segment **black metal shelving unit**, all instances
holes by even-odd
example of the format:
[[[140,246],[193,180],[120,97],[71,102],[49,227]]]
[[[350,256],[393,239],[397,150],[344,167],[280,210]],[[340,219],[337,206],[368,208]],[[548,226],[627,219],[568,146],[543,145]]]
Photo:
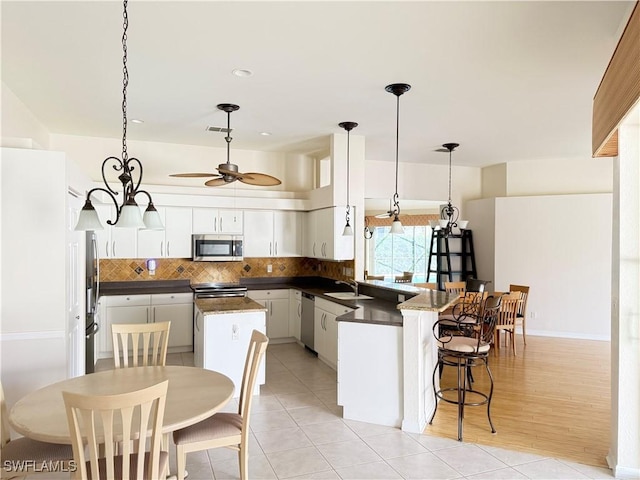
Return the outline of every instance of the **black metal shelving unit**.
[[[470,277],[477,278],[477,274],[474,250],[472,230],[463,229],[460,234],[453,234],[446,236],[442,230],[436,230],[432,232],[431,242],[428,260],[428,277],[430,282],[431,274],[436,273],[436,281],[440,290],[444,290],[444,281],[463,281]],[[436,267],[432,269],[432,259],[434,255],[436,258]]]

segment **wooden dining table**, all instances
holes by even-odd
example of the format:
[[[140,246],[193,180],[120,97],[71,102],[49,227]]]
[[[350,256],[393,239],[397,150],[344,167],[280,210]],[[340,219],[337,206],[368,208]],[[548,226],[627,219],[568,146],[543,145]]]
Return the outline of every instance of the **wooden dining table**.
[[[169,380],[163,424],[163,434],[167,435],[174,431],[191,425],[210,417],[224,407],[234,395],[234,385],[231,379],[220,373],[195,367],[175,366],[148,366],[116,369],[86,375],[64,380],[31,392],[14,404],[9,415],[9,423],[18,433],[35,440],[61,444],[71,444],[71,439],[62,392],[67,391],[91,395],[107,395],[118,394],[148,387],[165,380]]]

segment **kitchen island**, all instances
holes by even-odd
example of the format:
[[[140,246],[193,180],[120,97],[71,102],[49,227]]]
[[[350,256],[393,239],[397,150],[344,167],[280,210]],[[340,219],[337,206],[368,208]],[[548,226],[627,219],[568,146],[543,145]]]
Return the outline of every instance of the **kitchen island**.
[[[234,397],[239,396],[246,356],[252,332],[254,329],[266,334],[266,308],[247,297],[230,297],[228,298],[195,299],[194,333],[194,362],[195,366],[219,372],[229,377],[236,387]],[[265,359],[263,358],[259,370],[253,394],[260,395],[260,385],[265,384]]]
[[[343,406],[343,418],[397,427],[410,432],[421,433],[426,424],[425,409],[432,409],[434,405],[431,377],[437,360],[437,353],[431,327],[437,321],[438,313],[444,310],[458,298],[457,294],[423,289],[419,294],[396,306],[402,313],[401,319],[396,315],[359,309],[338,317],[338,404]]]

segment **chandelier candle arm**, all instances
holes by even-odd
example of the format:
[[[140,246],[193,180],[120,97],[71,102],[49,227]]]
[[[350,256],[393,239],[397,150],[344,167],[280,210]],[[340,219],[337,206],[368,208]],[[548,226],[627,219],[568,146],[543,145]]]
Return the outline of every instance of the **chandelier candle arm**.
[[[343,236],[353,236],[353,229],[350,224],[350,202],[349,197],[350,175],[350,131],[354,128],[358,126],[358,124],[354,122],[341,122],[338,126],[342,128],[347,131],[347,180],[346,187],[346,223],[343,232]]]
[[[128,0],[123,1],[123,23],[122,46],[123,54],[122,58],[123,66],[122,111],[122,158],[112,156],[108,157],[102,162],[101,171],[102,180],[106,188],[101,187],[93,188],[87,193],[85,204],[81,210],[75,230],[99,230],[103,229],[90,197],[94,192],[99,191],[106,193],[113,202],[116,210],[115,220],[107,219],[107,224],[115,227],[134,228],[163,229],[162,221],[153,203],[151,195],[147,192],[139,189],[142,181],[143,169],[142,163],[135,157],[129,158],[127,148],[127,91],[129,80],[129,74],[127,64],[127,34],[129,23],[127,8]],[[115,172],[121,172],[118,178],[122,186],[122,204],[118,203],[116,196],[120,193],[108,183],[106,171],[109,163]],[[135,200],[135,196],[141,192],[149,198],[147,208],[143,217]],[[137,176],[134,182],[133,172],[137,170]]]

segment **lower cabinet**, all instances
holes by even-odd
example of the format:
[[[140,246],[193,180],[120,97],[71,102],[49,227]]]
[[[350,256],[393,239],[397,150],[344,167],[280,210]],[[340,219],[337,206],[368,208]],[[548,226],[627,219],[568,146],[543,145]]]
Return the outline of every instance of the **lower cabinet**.
[[[316,297],[315,301],[314,320],[314,346],[319,358],[334,369],[337,369],[338,351],[338,329],[336,319],[339,316],[353,311],[353,309]]]
[[[132,295],[107,296],[100,299],[99,308],[100,308],[99,329],[96,339],[96,348],[98,352],[98,358],[113,358],[113,348],[111,330],[111,324],[130,324],[171,321],[169,340],[169,353],[192,351],[193,347],[193,295],[189,293],[175,293],[173,294]]]
[[[301,299],[301,291],[294,289],[290,289],[289,312],[289,336],[294,338],[300,342],[301,337],[301,306],[302,308]]]
[[[248,292],[248,297],[264,306],[267,310],[266,319],[266,333],[270,340],[277,339],[289,339],[290,335],[289,330],[289,289],[284,289],[280,290],[254,290]]]

